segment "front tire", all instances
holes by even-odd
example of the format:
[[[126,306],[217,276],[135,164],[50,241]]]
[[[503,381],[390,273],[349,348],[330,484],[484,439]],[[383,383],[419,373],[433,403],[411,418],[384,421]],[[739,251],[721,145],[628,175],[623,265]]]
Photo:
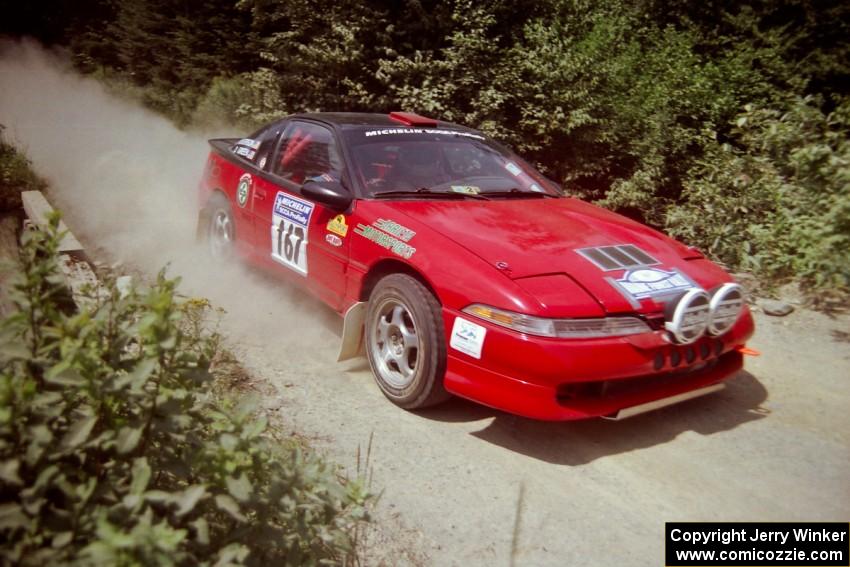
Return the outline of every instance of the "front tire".
[[[379,281],[371,294],[365,325],[367,354],[376,382],[386,397],[395,404],[406,409],[417,409],[437,404],[451,397],[442,386],[446,367],[446,346],[440,305],[434,296],[421,282],[406,274],[392,274]]]

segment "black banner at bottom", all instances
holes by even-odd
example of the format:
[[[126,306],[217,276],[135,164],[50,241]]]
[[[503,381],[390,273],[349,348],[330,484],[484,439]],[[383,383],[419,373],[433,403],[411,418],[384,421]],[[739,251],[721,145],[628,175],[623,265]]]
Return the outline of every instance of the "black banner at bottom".
[[[850,566],[850,524],[837,522],[762,523],[756,522],[727,523],[667,522],[665,532],[665,565],[669,567],[691,567],[712,566],[759,567],[788,566],[817,567]]]

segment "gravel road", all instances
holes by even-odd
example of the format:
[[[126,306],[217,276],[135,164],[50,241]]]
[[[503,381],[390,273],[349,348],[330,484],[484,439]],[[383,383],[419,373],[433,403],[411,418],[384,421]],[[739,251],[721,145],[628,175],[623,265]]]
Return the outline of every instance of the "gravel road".
[[[385,528],[397,533],[410,554],[388,557],[376,548],[375,562],[445,565],[662,565],[664,521],[738,521],[847,520],[850,515],[850,356],[850,320],[802,310],[780,319],[757,314],[757,334],[751,344],[762,356],[748,358],[745,370],[723,392],[620,422],[598,420],[560,423],[533,422],[457,399],[431,411],[405,412],[387,402],[374,383],[365,358],[341,364],[334,363],[340,326],[333,316],[322,317],[312,337],[285,344],[275,334],[256,330],[286,326],[293,302],[310,304],[310,299],[289,297],[253,310],[249,327],[239,314],[224,325],[247,367],[277,391],[265,403],[338,462],[354,467],[357,445],[364,447],[373,435],[371,463],[375,486],[383,489],[379,513]]]

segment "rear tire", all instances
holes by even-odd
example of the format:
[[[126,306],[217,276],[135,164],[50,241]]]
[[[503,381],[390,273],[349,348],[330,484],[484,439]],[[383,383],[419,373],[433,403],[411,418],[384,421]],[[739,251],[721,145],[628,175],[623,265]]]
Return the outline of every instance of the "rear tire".
[[[207,204],[207,212],[205,241],[209,255],[215,262],[227,262],[233,258],[236,234],[231,206],[227,198],[219,193],[215,193]]]
[[[406,274],[392,274],[379,281],[371,294],[365,325],[367,355],[376,381],[385,396],[396,405],[406,409],[422,408],[443,402],[451,396],[444,388],[443,383],[446,366],[446,349],[441,307],[435,297],[421,282]]]

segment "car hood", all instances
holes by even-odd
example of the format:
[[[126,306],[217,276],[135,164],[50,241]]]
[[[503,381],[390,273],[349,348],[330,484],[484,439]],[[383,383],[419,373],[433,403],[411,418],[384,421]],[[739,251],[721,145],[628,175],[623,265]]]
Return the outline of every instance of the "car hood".
[[[522,286],[523,279],[546,274],[567,274],[594,297],[607,312],[657,311],[660,305],[655,298],[630,297],[614,282],[628,273],[626,269],[605,271],[577,251],[592,247],[633,244],[658,261],[654,268],[682,274],[697,286],[706,287],[717,284],[718,270],[703,267],[709,262],[690,262],[688,258],[701,258],[698,253],[648,227],[601,208],[573,198],[557,199],[532,199],[493,201],[399,201],[393,204],[395,209],[422,225],[447,237],[492,265]]]

